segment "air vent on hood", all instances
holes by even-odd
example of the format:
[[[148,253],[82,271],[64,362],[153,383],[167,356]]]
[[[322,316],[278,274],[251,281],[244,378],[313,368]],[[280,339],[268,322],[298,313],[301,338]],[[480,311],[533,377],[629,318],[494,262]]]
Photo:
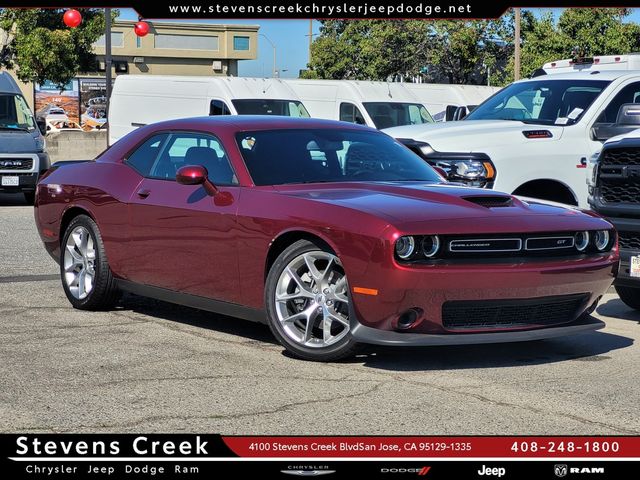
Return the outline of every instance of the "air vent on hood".
[[[481,196],[471,196],[461,197],[465,200],[483,207],[488,208],[507,207],[512,206],[513,201],[512,197],[506,196],[492,196],[485,195]]]

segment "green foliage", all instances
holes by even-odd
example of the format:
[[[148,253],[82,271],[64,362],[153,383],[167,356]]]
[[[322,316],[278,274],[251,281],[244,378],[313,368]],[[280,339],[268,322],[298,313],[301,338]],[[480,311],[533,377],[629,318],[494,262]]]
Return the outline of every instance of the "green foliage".
[[[323,20],[320,35],[312,44],[311,60],[304,77],[315,78],[381,80],[396,76],[410,77],[422,74],[425,81],[459,83],[486,83],[487,69],[491,72],[491,85],[503,85],[513,81],[514,15],[512,10],[498,20],[449,21],[389,20]],[[557,19],[550,10],[537,17],[530,11],[523,10],[521,17],[521,77],[527,77],[546,62],[571,57],[576,46],[586,55],[624,54],[640,50],[640,24],[624,22],[631,9],[617,8],[566,8]]]
[[[82,22],[80,26],[72,29],[66,26],[63,21],[64,9],[7,9],[0,10],[0,28],[4,33],[0,47],[0,65],[9,68],[17,68],[17,75],[20,80],[42,82],[49,80],[62,87],[81,71],[91,71],[95,69],[95,57],[92,50],[92,44],[105,32],[104,9],[78,9],[82,15]],[[118,11],[112,11],[113,20],[117,17]]]

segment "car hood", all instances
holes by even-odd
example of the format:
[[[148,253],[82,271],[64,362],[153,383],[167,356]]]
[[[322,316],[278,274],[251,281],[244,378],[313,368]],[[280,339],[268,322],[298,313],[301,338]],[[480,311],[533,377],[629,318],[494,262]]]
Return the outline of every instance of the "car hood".
[[[449,226],[460,231],[461,226],[470,231],[544,231],[601,228],[611,228],[604,220],[583,213],[577,208],[530,199],[522,199],[503,193],[459,186],[454,184],[434,184],[422,182],[376,182],[304,185],[293,185],[276,187],[280,194],[347,208],[374,215],[398,227],[437,222],[438,227]],[[500,204],[503,200],[508,206],[488,207],[486,201],[492,198]]]
[[[530,142],[541,142],[556,141],[561,138],[564,130],[563,126],[526,124],[519,121],[495,120],[467,120],[459,121],[397,127],[381,130],[394,138],[419,140],[430,144],[436,151],[445,152],[481,152],[505,145],[525,145]],[[537,138],[533,139],[525,137],[524,132],[535,130],[547,130],[553,135],[549,138]]]
[[[11,131],[7,130],[0,130],[0,154],[11,153],[36,153],[36,144],[34,136],[31,133],[20,130]]]

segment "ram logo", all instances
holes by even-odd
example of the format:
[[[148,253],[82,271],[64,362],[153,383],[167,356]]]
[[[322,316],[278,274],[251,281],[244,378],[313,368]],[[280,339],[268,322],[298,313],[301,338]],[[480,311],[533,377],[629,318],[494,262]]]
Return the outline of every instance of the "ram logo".
[[[13,166],[19,167],[22,166],[22,162],[21,161],[17,161],[8,160],[4,161],[0,161],[0,166],[6,167]]]
[[[567,475],[568,469],[567,465],[565,464],[556,464],[554,467],[554,472],[557,477],[564,477]]]

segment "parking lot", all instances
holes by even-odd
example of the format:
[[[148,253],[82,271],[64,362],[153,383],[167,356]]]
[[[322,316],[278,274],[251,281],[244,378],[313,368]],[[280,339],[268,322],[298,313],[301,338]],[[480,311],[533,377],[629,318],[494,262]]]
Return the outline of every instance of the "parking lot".
[[[32,208],[23,204],[21,196],[0,195],[0,430],[4,432],[218,432],[230,434],[640,434],[637,378],[640,370],[640,316],[625,307],[613,292],[605,296],[595,315],[607,322],[606,330],[579,336],[519,344],[402,349],[368,347],[352,361],[329,364],[308,363],[287,357],[265,326],[127,295],[115,311],[95,313],[72,310],[58,280],[57,265],[46,254],[35,229]]]

